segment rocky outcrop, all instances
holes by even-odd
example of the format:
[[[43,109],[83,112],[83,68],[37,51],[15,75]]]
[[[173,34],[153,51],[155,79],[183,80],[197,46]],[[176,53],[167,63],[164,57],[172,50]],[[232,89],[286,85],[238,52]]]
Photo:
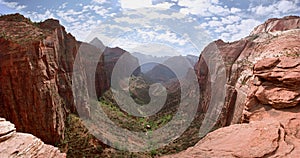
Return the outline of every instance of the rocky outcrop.
[[[44,144],[41,140],[31,134],[21,133],[16,132],[16,130],[13,124],[6,120],[2,118],[0,118],[0,157],[27,157],[40,158],[44,157],[55,158],[65,158],[66,154],[62,153],[57,149],[59,148],[52,147],[54,146]]]
[[[0,16],[0,24],[3,29],[0,38],[0,108],[1,106],[0,116],[5,118],[14,123],[19,131],[33,134],[40,138],[47,143],[55,144],[63,139],[66,116],[70,113],[76,113],[80,110],[80,115],[84,117],[89,117],[90,113],[88,105],[90,97],[97,98],[103,95],[104,92],[110,88],[111,82],[111,75],[117,61],[121,65],[118,70],[120,75],[127,74],[134,67],[138,67],[138,61],[127,52],[119,48],[105,48],[101,41],[96,39],[91,42],[97,46],[93,46],[87,43],[79,42],[70,34],[66,33],[65,28],[61,26],[58,20],[50,19],[40,23],[34,23],[19,14]],[[78,61],[74,71],[75,56]],[[124,54],[123,60],[119,62],[119,60]],[[104,55],[96,57],[102,53]],[[141,72],[137,70],[136,73]],[[71,83],[76,82],[77,84]]]
[[[299,115],[300,109],[299,91],[300,87],[298,82],[300,73],[298,69],[300,58],[290,57],[281,57],[277,58],[273,58],[263,59],[257,62],[254,66],[254,74],[247,84],[251,89],[251,90],[246,99],[243,100],[244,108],[244,116],[243,121],[248,123],[236,124],[221,128],[207,135],[194,146],[178,154],[167,156],[168,157],[296,157],[300,152],[300,138],[298,132],[300,125]],[[287,75],[288,81],[287,83],[285,78]],[[288,77],[290,73],[292,75]]]
[[[286,16],[288,17],[280,18],[273,18],[268,20],[263,24],[258,26],[252,31],[250,35],[253,35],[266,32],[270,33],[280,31],[284,31],[294,29],[300,29],[300,20],[298,16]]]
[[[291,26],[290,30],[277,35],[273,35],[269,33],[262,33],[254,35],[251,35],[233,43],[226,43],[220,40],[213,42],[206,47],[201,54],[198,64],[196,64],[195,68],[198,78],[202,95],[206,97],[202,101],[201,105],[205,113],[212,94],[211,86],[214,86],[213,82],[210,76],[210,71],[205,60],[204,56],[209,56],[213,50],[213,52],[218,52],[222,58],[226,71],[226,84],[222,86],[226,87],[226,95],[225,102],[221,110],[221,115],[217,124],[218,128],[223,126],[241,122],[241,118],[244,107],[245,101],[250,90],[251,92],[251,87],[247,84],[253,76],[253,72],[252,69],[254,64],[258,61],[265,58],[278,58],[282,56],[292,57],[296,57],[300,55],[299,38],[300,30]],[[280,66],[273,71],[282,71],[282,77],[287,77],[295,75],[297,68],[288,71]],[[267,74],[259,70],[265,67],[271,67],[276,65],[279,61],[272,61],[267,65],[257,66],[254,73],[260,73],[266,77],[268,76]],[[284,26],[286,21],[289,26],[289,17],[285,17],[284,19],[276,19]],[[215,65],[214,69],[221,69],[221,64],[214,63],[210,65]],[[271,94],[273,92],[267,92],[262,87],[258,90]],[[268,74],[272,81],[276,80],[272,74]],[[293,61],[292,65],[294,66],[298,62]],[[264,96],[260,95],[260,99],[264,99]],[[292,19],[298,21],[299,17]],[[286,83],[290,79],[285,79]],[[291,93],[288,95],[297,95],[292,93]],[[278,80],[282,80],[279,76]],[[213,88],[218,89],[218,86]],[[284,93],[289,91],[285,90]]]
[[[300,58],[294,58],[283,57],[279,58],[271,58],[262,60],[257,63],[254,68],[254,75],[260,80],[255,84],[258,86],[256,91],[254,95],[260,103],[270,105],[274,108],[278,109],[297,106],[300,102],[300,62]]]
[[[79,45],[72,35],[67,34],[63,26],[61,26],[57,20],[49,19],[44,22],[35,24],[22,19],[26,19],[18,13],[14,15],[7,15],[0,18],[0,24],[5,35],[0,38],[0,108],[1,106],[0,116],[5,118],[14,123],[19,131],[33,134],[37,136],[47,143],[53,144],[63,139],[64,131],[64,122],[68,112],[76,112],[75,103],[72,91],[72,76],[74,59],[77,53]],[[83,108],[88,108],[85,101],[77,101],[77,106]],[[80,71],[81,80],[84,81],[86,76],[84,72]],[[82,91],[82,96],[88,99],[88,94]],[[83,81],[82,90],[87,84]]]
[[[300,110],[299,77],[300,73],[299,69],[300,53],[300,30],[291,25],[288,19],[292,19],[298,21],[300,17],[286,17],[281,19],[277,19],[272,25],[279,24],[284,26],[282,30],[274,26],[278,34],[275,35],[270,32],[259,32],[259,34],[253,34],[239,41],[231,43],[226,43],[219,41],[212,43],[204,49],[198,63],[195,67],[200,85],[201,92],[205,97],[200,104],[205,112],[207,111],[211,95],[217,95],[210,90],[216,83],[210,75],[210,71],[221,68],[219,64],[214,64],[213,70],[208,70],[209,61],[205,61],[203,56],[208,54],[213,51],[218,51],[222,57],[226,68],[226,98],[220,111],[220,115],[216,121],[215,128],[220,128],[208,134],[194,146],[180,153],[166,157],[298,157],[300,150],[298,129],[299,131],[299,114]],[[270,25],[274,20],[266,21]],[[219,89],[224,88],[220,85]]]
[[[293,150],[293,146],[286,144],[283,135],[285,131],[281,127],[279,122],[273,121],[266,123],[261,122],[252,122],[248,124],[238,124],[223,128],[220,129],[208,134],[205,138],[199,141],[195,146],[190,148],[184,152],[175,155],[167,156],[165,157],[179,157],[188,158],[192,157],[196,158],[209,157],[233,157],[231,158],[240,157],[252,157],[277,156],[285,156],[280,154],[274,154],[279,147],[279,146],[284,144],[284,151],[289,152]]]

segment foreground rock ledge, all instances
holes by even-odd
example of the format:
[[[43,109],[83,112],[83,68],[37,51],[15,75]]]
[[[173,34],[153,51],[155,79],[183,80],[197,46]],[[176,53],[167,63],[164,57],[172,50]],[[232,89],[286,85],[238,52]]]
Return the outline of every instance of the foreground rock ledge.
[[[212,158],[213,157],[236,157],[284,157],[293,150],[294,150],[294,146],[291,144],[285,143],[284,130],[279,122],[275,120],[270,120],[269,122],[259,121],[255,121],[248,124],[238,124],[223,128],[217,130],[209,134],[203,139],[196,144],[195,146],[188,149],[187,150],[174,155],[165,156],[164,158],[175,158],[180,157],[184,158],[195,157],[199,158],[206,157]]]
[[[47,145],[43,143],[40,139],[30,134],[20,133],[16,132],[16,130],[13,124],[6,120],[2,118],[0,118],[0,157],[2,158],[13,157],[17,157],[28,158],[26,157],[35,158],[45,158],[43,157],[52,158],[65,158],[66,154],[62,153],[56,148],[50,145]]]

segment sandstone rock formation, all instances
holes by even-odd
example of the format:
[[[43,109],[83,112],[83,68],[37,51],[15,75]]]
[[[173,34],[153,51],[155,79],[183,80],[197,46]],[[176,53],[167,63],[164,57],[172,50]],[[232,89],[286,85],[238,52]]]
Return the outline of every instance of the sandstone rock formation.
[[[0,118],[0,157],[6,158],[7,157],[24,157],[41,158],[45,157],[54,158],[65,158],[66,154],[62,153],[56,148],[50,145],[48,145],[44,144],[41,140],[30,134],[16,132],[16,130],[13,124],[6,120],[2,118]]]
[[[64,122],[68,112],[76,112],[75,103],[73,96],[71,84],[72,84],[73,63],[78,50],[79,45],[72,35],[66,33],[64,27],[60,25],[57,20],[50,19],[40,23],[33,23],[19,14],[1,16],[0,21],[3,34],[0,39],[0,108],[1,106],[0,116],[5,118],[14,123],[19,131],[30,133],[37,136],[47,143],[53,144],[64,138]],[[85,101],[77,101],[78,106],[84,108],[88,108]],[[86,76],[83,70],[78,72],[81,77],[82,81],[84,81]],[[81,91],[82,95],[87,101],[88,97],[87,92]],[[81,89],[85,88],[87,83],[83,82]]]
[[[108,80],[110,84],[112,84],[111,81],[112,74],[113,72],[119,77],[128,77],[133,73],[133,70],[135,70],[134,72],[135,74],[133,75],[137,75],[140,74],[140,71],[138,59],[134,57],[128,52],[118,47],[113,48],[107,47],[106,48],[103,53],[104,57],[104,66],[107,77]]]
[[[99,62],[97,66],[95,80],[96,80],[95,87],[96,85],[97,96],[98,98],[102,96],[104,92],[108,90],[111,86],[111,79],[114,68],[115,68],[115,73],[118,76],[123,76],[123,77],[127,76],[127,74],[130,76],[132,72],[130,71],[134,70],[135,75],[141,74],[140,73],[139,63],[137,59],[137,58],[133,56],[128,52],[118,47],[112,48],[104,46],[104,44],[98,38],[94,38],[90,43],[92,45],[96,47],[102,51],[101,54],[101,62]],[[87,57],[93,57],[93,55],[87,55]],[[115,67],[118,62],[118,68],[116,68]],[[105,76],[105,79],[103,79],[103,76]]]
[[[225,43],[219,40],[206,47],[198,63],[195,67],[202,90],[202,94],[208,96],[201,102],[204,112],[208,109],[209,98],[213,95],[210,84],[213,83],[213,79],[209,72],[208,65],[209,61],[205,61],[203,56],[212,51],[219,51],[225,64],[226,72],[226,95],[225,102],[220,111],[220,115],[215,125],[218,129],[208,134],[193,147],[174,155],[166,156],[167,157],[298,157],[300,150],[299,141],[299,122],[300,95],[299,91],[300,87],[299,81],[300,41],[299,17],[285,17],[281,19],[272,19],[267,21],[264,25],[268,25],[268,29],[262,30],[263,25],[258,27],[249,36],[233,43]],[[220,65],[216,64],[215,69],[219,69]],[[276,35],[271,32],[276,30]]]
[[[283,57],[279,58],[270,58],[262,60],[257,63],[254,68],[254,75],[258,78],[260,83],[256,83],[257,87],[257,91],[255,93],[256,97],[260,103],[270,105],[274,108],[280,109],[284,108],[297,106],[300,102],[300,58],[294,58]]]
[[[125,74],[134,67],[138,67],[138,61],[127,52],[119,48],[105,48],[104,54],[102,51],[103,47],[99,48],[90,44],[76,41],[74,37],[66,32],[64,27],[60,25],[59,20],[49,19],[40,23],[34,23],[19,14],[0,16],[0,25],[3,29],[0,38],[0,108],[1,106],[0,116],[5,118],[14,123],[19,131],[33,134],[43,140],[44,142],[54,144],[63,139],[65,122],[66,116],[70,113],[75,113],[79,110],[84,117],[89,117],[90,113],[88,105],[90,97],[96,98],[102,95],[110,86],[111,74],[116,63],[120,57],[124,55],[127,57],[121,62],[121,74]],[[72,82],[79,83],[72,90]],[[74,71],[75,56],[78,61]],[[102,53],[103,55],[99,57],[95,57]],[[74,97],[74,94],[81,97]],[[96,90],[96,97],[94,92]]]
[[[295,16],[286,16],[288,17],[280,18],[273,18],[268,20],[263,24],[258,26],[252,31],[250,35],[254,35],[260,33],[267,32],[272,33],[272,32],[274,33],[278,31],[284,31],[294,29],[299,29],[300,27],[300,21],[299,17]]]

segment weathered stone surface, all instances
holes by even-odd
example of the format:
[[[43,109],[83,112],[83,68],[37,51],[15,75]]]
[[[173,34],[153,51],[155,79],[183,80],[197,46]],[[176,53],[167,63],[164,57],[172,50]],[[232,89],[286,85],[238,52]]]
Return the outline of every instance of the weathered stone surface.
[[[300,18],[297,16],[286,16],[288,17],[280,18],[275,18],[267,20],[264,24],[258,26],[252,31],[250,35],[252,35],[265,32],[271,32],[282,31],[294,29],[299,29],[300,27]]]
[[[4,141],[11,137],[14,134],[16,130],[14,125],[2,118],[0,118],[0,142]]]
[[[209,58],[209,54],[218,54],[222,57],[226,70],[226,96],[224,105],[221,111],[221,115],[217,124],[220,127],[233,123],[237,123],[238,118],[245,107],[243,103],[248,102],[237,100],[238,99],[245,99],[252,89],[250,83],[255,82],[256,85],[261,85],[263,80],[279,83],[297,88],[293,85],[299,85],[299,70],[300,40],[299,38],[300,30],[293,27],[289,27],[288,17],[282,20],[281,24],[287,25],[286,29],[291,31],[289,32],[285,32],[277,36],[260,34],[254,40],[253,35],[231,43],[226,43],[221,40],[214,41],[206,47],[201,54],[199,61],[195,66],[195,68],[198,78],[202,95],[206,97],[202,101],[201,106],[204,111],[205,112],[208,107],[209,99],[214,93],[211,89],[220,89],[224,87],[224,85],[215,85],[217,83],[211,76],[212,72],[220,69],[222,64],[219,64],[213,59],[217,57]],[[295,106],[298,102],[297,97],[296,93],[292,101],[286,101],[286,103],[292,103],[290,106]],[[283,93],[287,93],[291,90],[286,86],[287,90]],[[272,92],[266,88],[264,91],[268,91],[271,96]],[[213,65],[215,66],[209,69],[207,65]],[[220,76],[218,76],[217,81],[221,80]],[[300,18],[298,17],[293,20],[299,20]],[[280,107],[279,103],[274,106]],[[253,76],[257,76],[255,81]],[[266,103],[268,99],[264,99]],[[285,104],[283,107],[289,106]],[[265,97],[261,96],[262,100]],[[290,91],[297,91],[294,89]],[[236,95],[232,93],[239,93]]]
[[[20,133],[15,133],[15,130],[14,125],[4,119],[0,118],[0,157],[6,158],[7,157],[23,157],[42,158],[46,157],[53,158],[65,158],[66,154],[62,153],[57,149],[59,148],[52,147],[54,146],[44,144],[41,140],[30,134]],[[5,137],[7,139],[1,139]]]
[[[276,121],[271,121],[267,123],[258,121],[256,122],[252,122],[248,124],[241,124],[233,125],[219,129],[215,131],[210,133],[203,139],[198,142],[195,146],[190,148],[183,152],[173,155],[165,157],[200,157],[258,157],[269,156],[273,154],[278,149],[281,142],[281,130],[280,123]],[[290,151],[293,149],[291,146],[286,150]]]
[[[290,57],[282,57],[280,58],[274,58],[264,59],[260,61],[255,65],[254,70],[254,74],[261,80],[262,84],[258,88],[255,95],[259,101],[263,104],[268,104],[276,108],[283,108],[297,106],[300,102],[300,84],[299,86],[300,80],[300,58]],[[272,67],[262,66],[264,65],[272,65]]]
[[[299,126],[299,100],[299,77],[300,73],[299,69],[300,43],[300,30],[294,27],[299,24],[299,17],[286,17],[282,19],[272,19],[266,22],[266,26],[260,26],[248,37],[233,43],[226,43],[218,41],[207,46],[202,53],[206,54],[219,51],[223,59],[226,66],[226,99],[222,108],[219,119],[216,126],[219,127],[224,127],[208,134],[193,147],[174,155],[166,156],[167,157],[273,157],[286,157],[297,158],[300,152],[300,141],[298,132]],[[205,61],[203,57],[200,57],[199,63],[195,66],[199,81],[202,88],[202,94],[208,98],[204,97],[204,101],[200,104],[203,109],[208,109],[209,98],[213,95],[210,85],[212,83],[216,84],[210,75],[210,70],[208,69],[209,61]],[[284,31],[276,36],[270,33],[273,32]],[[249,124],[245,124],[229,125],[235,123],[240,123],[242,122]],[[215,69],[219,68],[217,64]]]
[[[283,108],[292,107],[298,105],[300,102],[299,96],[300,94],[300,90],[294,90],[286,88],[280,87],[278,87],[270,85],[271,86],[260,86],[255,94],[257,98],[262,104],[266,104],[270,105],[275,108]]]
[[[254,70],[258,71],[261,70],[269,68],[271,68],[277,65],[280,60],[277,58],[269,58],[262,60],[256,63],[254,67]]]
[[[68,112],[76,112],[75,103],[71,87],[74,59],[79,47],[78,43],[72,35],[66,33],[64,27],[60,25],[57,20],[50,19],[37,25],[20,20],[14,21],[6,21],[6,18],[2,18],[0,21],[1,26],[8,37],[4,38],[0,38],[0,105],[0,116],[5,118],[14,123],[19,131],[31,133],[37,136],[47,143],[53,144],[64,138],[64,121]],[[30,33],[29,37],[12,36],[16,34],[20,35]],[[88,101],[88,93],[81,92],[83,97]],[[25,19],[22,15],[7,15],[7,17],[14,16]],[[85,77],[85,73],[80,71],[82,81]],[[81,87],[86,87],[84,81]],[[81,107],[86,107],[86,104],[82,104]],[[11,24],[15,27],[10,27]]]

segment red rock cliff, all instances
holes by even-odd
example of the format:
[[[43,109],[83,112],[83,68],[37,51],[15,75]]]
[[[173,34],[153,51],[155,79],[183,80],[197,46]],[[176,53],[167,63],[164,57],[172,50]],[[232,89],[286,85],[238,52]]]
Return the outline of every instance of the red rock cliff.
[[[14,123],[19,131],[31,133],[37,136],[46,142],[54,144],[64,137],[64,123],[67,113],[76,111],[71,87],[73,66],[75,56],[78,50],[79,45],[73,36],[66,33],[64,27],[60,25],[57,20],[47,20],[39,24],[35,24],[26,19],[22,15],[17,14],[4,16],[0,18],[0,24],[2,28],[2,34],[0,40],[0,105],[1,108],[0,116],[5,118]],[[86,103],[82,102],[79,106],[84,108],[88,108]],[[86,77],[83,71],[81,74],[83,80]],[[88,98],[87,92],[82,95]]]
[[[275,26],[272,27],[279,33],[275,35],[270,32],[260,31],[245,38],[232,43],[225,43],[221,41],[216,41],[205,48],[196,67],[196,69],[202,90],[202,94],[207,95],[201,104],[205,112],[211,96],[217,94],[211,93],[210,83],[214,82],[209,74],[208,65],[209,62],[204,60],[203,56],[213,50],[219,50],[226,67],[226,99],[222,109],[216,126],[220,128],[212,132],[207,135],[194,146],[178,154],[167,156],[165,157],[298,157],[300,153],[300,149],[299,124],[300,101],[299,82],[300,73],[299,69],[300,65],[300,29],[294,27],[290,20],[295,21],[299,21],[300,17],[287,17],[280,19],[274,19],[268,20],[265,24]],[[216,63],[215,69],[221,68]],[[277,28],[279,23],[282,28]],[[260,26],[254,30],[258,30]]]

